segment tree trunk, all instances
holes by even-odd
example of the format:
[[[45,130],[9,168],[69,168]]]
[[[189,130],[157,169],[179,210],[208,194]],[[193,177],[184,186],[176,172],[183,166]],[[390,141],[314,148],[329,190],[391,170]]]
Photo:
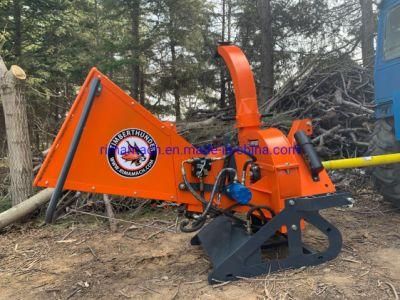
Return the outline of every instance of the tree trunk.
[[[144,70],[142,67],[140,74],[140,88],[139,101],[141,105],[145,105],[145,75]]]
[[[178,81],[177,72],[177,67],[176,48],[175,43],[172,39],[170,43],[171,57],[171,64],[173,84],[173,93],[175,102],[174,105],[175,111],[176,121],[180,121],[181,119],[181,106],[180,108],[181,103],[180,98],[181,98],[180,94],[180,90]]]
[[[14,0],[13,3],[13,8],[14,28],[14,35],[13,39],[14,43],[14,53],[17,59],[18,63],[20,63],[20,61],[22,53],[22,42],[21,15],[21,11],[22,9],[21,4],[19,0]]]
[[[374,48],[374,41],[375,23],[373,11],[373,0],[360,0],[362,16],[361,34],[362,52],[363,66],[371,70],[372,73],[374,62],[374,57],[375,53]]]
[[[220,108],[224,108],[226,105],[226,83],[225,68],[221,66],[220,75]],[[221,37],[221,41],[224,42],[225,41],[226,13],[226,0],[222,0],[222,20]]]
[[[227,12],[227,41],[229,41],[231,40],[232,22],[232,4],[231,0],[227,0],[228,11]]]
[[[32,193],[32,181],[33,177],[32,168],[32,155],[31,151],[25,100],[22,90],[22,81],[17,78],[25,79],[25,75],[21,69],[15,66],[8,71],[1,57],[0,58],[0,97],[2,102],[5,119],[7,139],[8,149],[8,163],[10,171],[10,180],[11,178],[10,192],[13,206],[20,203],[29,197]]]
[[[265,104],[264,103],[273,96],[274,82],[273,57],[274,39],[273,41],[272,23],[271,0],[258,0],[261,26],[260,25],[261,33],[261,74],[259,90],[259,105]]]
[[[1,105],[0,107],[0,155],[1,157],[5,157],[7,155],[6,144],[6,131],[4,117],[3,107]],[[1,97],[0,100],[1,102]]]
[[[131,3],[131,9],[130,13],[131,17],[131,26],[132,46],[131,50],[132,56],[131,61],[131,88],[130,90],[132,98],[133,96],[137,101],[140,95],[139,89],[140,91],[140,62],[139,64],[140,58],[140,12],[141,0],[133,0]]]

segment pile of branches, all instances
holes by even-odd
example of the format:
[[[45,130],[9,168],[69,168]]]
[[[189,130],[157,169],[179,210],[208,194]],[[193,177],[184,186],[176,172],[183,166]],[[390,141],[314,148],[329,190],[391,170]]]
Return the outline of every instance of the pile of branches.
[[[373,125],[374,103],[373,105],[374,93],[373,79],[371,72],[361,67],[353,61],[345,60],[331,64],[325,62],[313,63],[306,67],[293,80],[289,81],[265,107],[265,111],[274,113],[274,117],[266,121],[268,125],[288,129],[292,119],[313,118],[314,131],[313,142],[321,156],[325,158],[353,157],[363,155],[368,148],[368,143]]]
[[[261,108],[261,112],[268,114],[263,119],[266,127],[277,127],[287,133],[293,120],[297,119],[312,118],[314,129],[313,141],[321,157],[325,159],[330,158],[353,157],[363,155],[367,151],[369,138],[373,128],[374,98],[374,89],[371,71],[365,69],[347,57],[340,59],[314,61],[306,66],[297,74],[279,89],[274,98]],[[178,126],[180,133],[196,145],[207,143],[217,144],[229,140],[234,141],[235,130],[232,122],[226,122],[226,116],[234,116],[234,105],[222,110],[201,110],[191,113],[186,122]]]
[[[195,146],[201,147],[207,145],[212,145],[216,147],[228,144],[235,144],[237,131],[234,127],[235,109],[235,105],[230,105],[223,109],[212,110],[202,109],[188,112],[186,116],[186,121],[178,124],[178,132]],[[235,99],[229,99],[229,103],[234,103]]]

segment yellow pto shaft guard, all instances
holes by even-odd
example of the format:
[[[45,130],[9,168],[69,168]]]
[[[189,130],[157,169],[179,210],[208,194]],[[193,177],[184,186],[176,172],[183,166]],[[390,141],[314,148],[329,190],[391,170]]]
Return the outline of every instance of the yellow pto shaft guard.
[[[362,157],[358,158],[342,159],[338,160],[326,161],[322,163],[325,169],[331,170],[340,169],[359,168],[376,166],[392,164],[400,163],[400,152],[395,154],[390,154],[375,156]]]

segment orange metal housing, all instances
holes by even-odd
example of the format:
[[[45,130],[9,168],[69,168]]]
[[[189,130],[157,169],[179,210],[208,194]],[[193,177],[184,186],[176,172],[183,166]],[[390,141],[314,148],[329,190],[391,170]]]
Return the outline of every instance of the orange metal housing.
[[[95,77],[100,78],[102,88],[92,107],[70,170],[64,186],[65,190],[77,190],[85,192],[121,195],[140,198],[149,198],[186,204],[189,211],[198,212],[203,210],[202,206],[188,191],[180,190],[178,186],[182,183],[181,162],[187,159],[201,156],[191,144],[176,133],[175,125],[170,122],[162,122],[97,70],[92,68],[63,124],[33,184],[42,187],[54,187],[65,159],[68,148],[89,91],[90,82]],[[237,46],[219,46],[218,52],[227,64],[234,86],[237,112],[236,117],[240,147],[259,145],[258,150],[253,153],[257,158],[257,163],[261,169],[261,179],[253,184],[246,180],[246,185],[251,191],[253,196],[251,203],[257,205],[269,205],[276,213],[284,209],[284,199],[324,194],[334,192],[335,188],[325,171],[320,172],[320,181],[313,181],[309,169],[302,156],[294,150],[296,143],[293,137],[295,132],[300,129],[311,135],[311,120],[300,120],[295,121],[287,138],[280,130],[273,128],[261,129],[260,115],[257,106],[256,90],[252,71],[244,54]],[[154,164],[148,172],[143,175],[132,178],[122,176],[113,169],[107,156],[109,146],[113,137],[126,129],[141,129],[153,138],[159,150]],[[217,175],[222,168],[223,161],[215,161],[210,172],[204,183],[213,184]],[[247,158],[244,154],[235,154],[237,169],[241,170]],[[231,206],[234,202],[224,196],[219,205],[222,209]],[[190,182],[198,183],[198,179],[191,176],[189,168],[187,172]],[[209,156],[219,157],[223,155],[222,148]],[[238,207],[237,211],[247,211],[247,207]]]

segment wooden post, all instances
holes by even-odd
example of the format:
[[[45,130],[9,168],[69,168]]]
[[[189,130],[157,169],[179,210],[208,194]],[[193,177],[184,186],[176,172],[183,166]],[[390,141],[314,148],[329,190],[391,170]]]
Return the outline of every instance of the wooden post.
[[[25,72],[19,67],[14,65],[8,70],[0,55],[0,97],[3,107],[5,119],[8,149],[8,162],[11,182],[10,191],[13,206],[18,204],[27,199],[32,193],[32,181],[33,177],[32,166],[32,152],[31,152],[25,99],[22,88],[22,84],[26,77]]]

